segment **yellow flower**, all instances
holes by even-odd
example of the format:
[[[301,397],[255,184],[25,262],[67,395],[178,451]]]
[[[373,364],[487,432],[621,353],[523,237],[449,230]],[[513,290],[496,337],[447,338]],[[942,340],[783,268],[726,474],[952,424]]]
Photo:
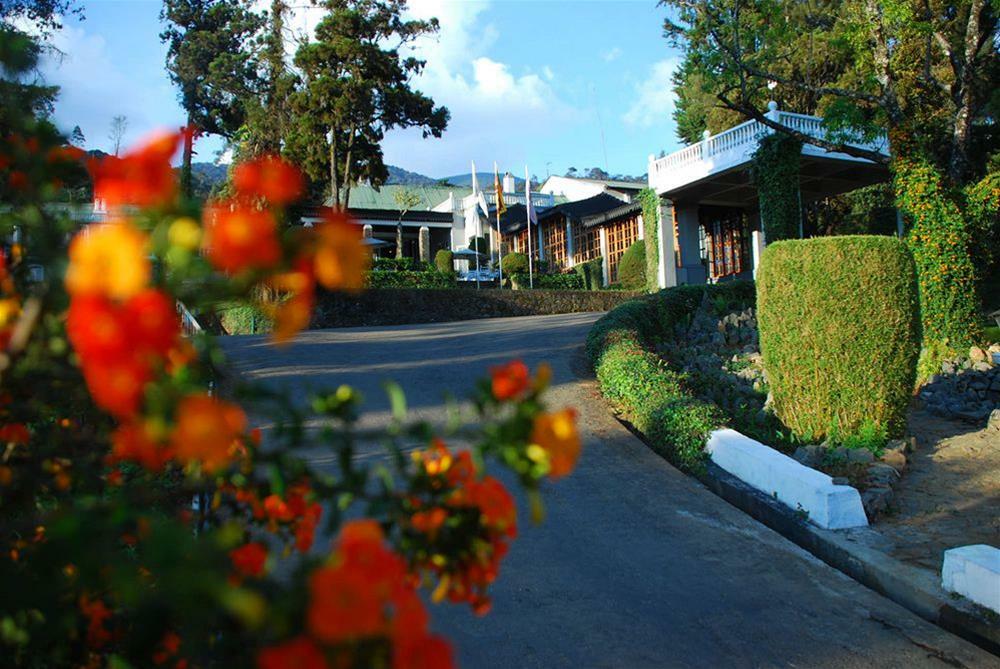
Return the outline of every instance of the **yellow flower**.
[[[168,230],[168,239],[171,246],[181,248],[188,251],[192,251],[198,247],[200,243],[202,234],[201,228],[195,220],[189,217],[180,217],[173,221]]]
[[[106,296],[114,299],[125,300],[142,291],[150,280],[150,265],[146,249],[146,236],[129,224],[118,222],[91,226],[77,234],[69,248],[69,264],[65,280],[67,291],[74,295]]]

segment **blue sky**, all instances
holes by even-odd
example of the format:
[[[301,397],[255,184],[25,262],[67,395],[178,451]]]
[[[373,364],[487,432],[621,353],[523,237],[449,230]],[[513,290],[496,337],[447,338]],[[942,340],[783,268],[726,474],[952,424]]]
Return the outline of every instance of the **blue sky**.
[[[610,0],[495,0],[491,1],[411,0],[410,11],[417,17],[437,16],[441,23],[440,35],[420,42],[416,51],[429,62],[415,85],[452,111],[452,123],[442,139],[422,139],[414,132],[393,132],[383,144],[388,163],[435,177],[467,172],[472,159],[479,169],[491,169],[493,161],[521,176],[526,162],[533,175],[564,173],[568,167],[606,167],[612,173],[643,174],[648,154],[678,147],[671,115],[670,75],[679,58],[662,37],[663,10],[654,1]],[[159,128],[179,125],[184,117],[163,66],[165,48],[159,43],[159,2],[140,0],[91,0],[84,3],[85,21],[70,20],[53,41],[66,54],[45,64],[45,77],[64,88],[55,119],[68,129],[80,124],[89,147],[107,149],[110,119],[120,113],[129,118],[127,143]],[[298,32],[305,34],[320,16],[317,10],[301,10],[293,23]],[[200,160],[211,160],[222,143],[211,137],[199,145]]]

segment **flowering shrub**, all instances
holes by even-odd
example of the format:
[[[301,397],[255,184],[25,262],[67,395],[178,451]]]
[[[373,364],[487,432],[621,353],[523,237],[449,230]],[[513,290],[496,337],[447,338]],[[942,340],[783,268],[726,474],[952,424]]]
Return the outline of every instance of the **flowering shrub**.
[[[124,156],[90,163],[96,196],[108,205],[110,221],[81,228],[46,204],[58,193],[61,171],[77,168],[81,157],[33,119],[0,140],[0,226],[13,242],[0,257],[0,627],[0,653],[5,665],[32,667],[226,666],[291,667],[449,667],[454,663],[448,642],[430,632],[429,614],[418,592],[426,586],[433,601],[464,603],[484,615],[505,553],[518,528],[514,497],[486,468],[499,465],[513,471],[540,516],[539,489],[545,479],[564,476],[574,467],[580,448],[573,410],[549,411],[543,399],[550,372],[514,362],[497,368],[476,388],[472,423],[440,429],[407,419],[402,391],[390,386],[395,422],[380,434],[358,432],[360,397],[348,386],[314,394],[304,409],[262,389],[247,389],[227,400],[211,392],[222,354],[210,335],[183,333],[177,303],[206,314],[219,304],[252,304],[255,295],[279,295],[262,306],[274,322],[273,343],[284,344],[309,323],[318,286],[334,291],[359,291],[369,262],[358,226],[333,210],[313,229],[291,225],[287,210],[304,192],[300,172],[275,156],[245,162],[233,171],[234,196],[199,207],[179,197],[171,160],[185,133],[163,134]],[[310,445],[336,453],[337,474],[315,470],[301,454]],[[387,455],[379,465],[362,465],[354,456],[361,444],[384,443]],[[275,426],[265,448],[240,400]],[[323,429],[306,433],[305,421],[320,421]]]

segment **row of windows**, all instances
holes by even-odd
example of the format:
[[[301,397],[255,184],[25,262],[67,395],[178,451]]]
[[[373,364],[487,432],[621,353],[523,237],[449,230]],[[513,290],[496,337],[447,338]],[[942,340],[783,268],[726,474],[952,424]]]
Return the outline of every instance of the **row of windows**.
[[[607,258],[609,278],[612,283],[618,282],[618,269],[620,260],[626,249],[638,239],[639,228],[638,224],[639,218],[635,216],[612,224],[606,227],[606,232],[608,253]]]

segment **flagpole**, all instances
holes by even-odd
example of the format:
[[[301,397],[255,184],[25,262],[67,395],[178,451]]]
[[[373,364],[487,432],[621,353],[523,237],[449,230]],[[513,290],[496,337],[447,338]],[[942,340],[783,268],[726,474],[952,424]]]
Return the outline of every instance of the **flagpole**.
[[[525,184],[526,204],[527,226],[527,242],[529,270],[529,288],[533,289],[533,263],[532,256],[531,233],[532,208],[531,197],[531,187],[528,166],[525,164]]]
[[[480,280],[479,271],[480,273],[478,250],[478,238],[481,226],[478,211],[478,186],[474,161],[471,161],[472,177],[473,196],[476,201],[473,208],[476,218],[477,225],[476,228],[476,248],[472,250],[476,253],[476,285],[478,291],[480,288]]]
[[[500,204],[502,197],[502,185],[500,181],[497,164],[495,161],[494,165],[495,169],[495,179],[496,199],[497,203],[496,210],[497,240],[497,254],[499,274],[499,286],[502,290],[503,284],[502,255],[502,236],[500,226]]]

